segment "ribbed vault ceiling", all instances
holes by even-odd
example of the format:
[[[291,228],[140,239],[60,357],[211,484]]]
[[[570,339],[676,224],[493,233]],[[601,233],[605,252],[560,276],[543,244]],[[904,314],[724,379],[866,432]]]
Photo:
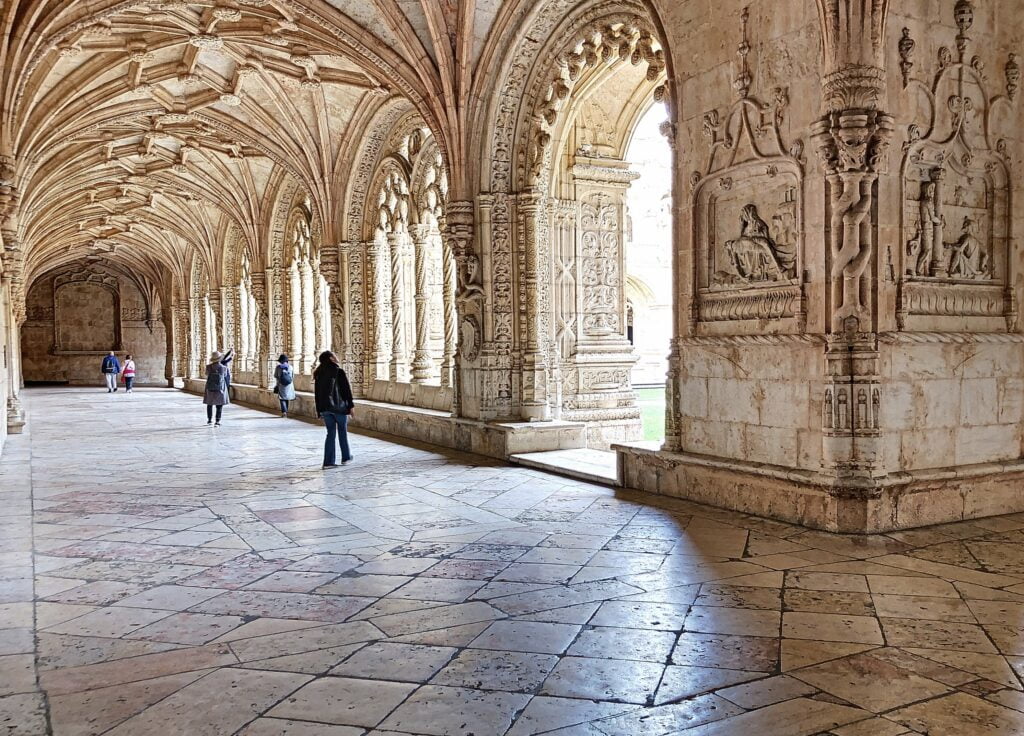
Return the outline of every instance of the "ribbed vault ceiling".
[[[445,150],[455,125],[452,114],[467,86],[466,55],[475,59],[502,0],[459,3],[455,0],[211,0],[121,1],[13,0],[4,11],[2,150],[13,152],[15,168],[0,175],[14,181],[21,196],[19,229],[29,279],[63,263],[88,258],[112,262],[157,284],[185,274],[195,252],[215,268],[217,252],[234,226],[249,242],[259,242],[281,184],[291,177],[313,196],[327,241],[336,240],[342,198],[362,135],[375,112],[397,95],[410,100]]]

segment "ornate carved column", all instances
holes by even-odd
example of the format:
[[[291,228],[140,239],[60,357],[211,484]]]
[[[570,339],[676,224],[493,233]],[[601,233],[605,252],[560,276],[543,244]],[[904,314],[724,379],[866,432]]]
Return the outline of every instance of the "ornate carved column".
[[[21,362],[20,329],[26,318],[25,294],[23,276],[24,261],[15,232],[6,229],[2,237],[4,243],[2,281],[8,296],[10,311],[7,322],[7,334],[6,339],[10,347],[9,357],[10,361],[7,374],[8,384],[6,412],[8,433],[17,434],[23,431],[25,424],[25,412],[19,395],[22,385]]]
[[[344,306],[342,296],[342,288],[338,280],[340,268],[340,258],[339,245],[323,245],[320,252],[318,269],[323,281],[326,292],[321,291],[320,315],[325,315],[320,319],[328,323],[320,325],[323,334],[318,336],[318,350],[330,349],[343,358],[344,354],[344,340],[340,338],[338,326],[344,319]]]
[[[316,340],[317,336],[317,324],[318,319],[316,309],[317,299],[315,295],[316,288],[312,264],[304,259],[299,266],[299,271],[301,302],[302,352],[302,364],[304,372],[311,372],[315,359],[315,352],[318,348]]]
[[[821,158],[826,177],[826,263],[830,282],[826,291],[827,335],[823,405],[823,464],[825,471],[855,484],[859,478],[868,481],[879,473],[881,435],[878,414],[881,397],[878,336],[877,225],[876,195],[878,178],[894,126],[893,116],[877,108],[884,89],[885,4],[843,0],[822,3],[825,53],[825,116],[813,126],[813,136]]]
[[[536,190],[531,190],[519,196],[520,233],[524,256],[522,280],[523,286],[525,338],[523,354],[521,415],[523,419],[544,421],[550,419],[547,389],[548,370],[544,348],[546,337],[543,333],[542,318],[542,306],[539,299],[540,283],[540,268],[538,231],[545,230],[540,220],[545,216],[541,193]]]
[[[266,273],[253,273],[251,279],[254,328],[253,333],[254,340],[251,369],[256,373],[258,385],[264,388],[268,386],[269,378],[270,319],[267,286],[268,277]]]
[[[442,259],[443,327],[444,333],[443,342],[444,346],[441,367],[441,386],[451,388],[454,384],[454,374],[455,358],[457,347],[457,319],[455,299],[457,283],[457,267],[450,239],[442,238]]]
[[[391,269],[392,352],[388,379],[392,381],[407,382],[410,378],[407,348],[405,270],[405,254],[407,235],[399,231],[388,234],[388,241]]]
[[[456,278],[455,308],[458,321],[455,358],[453,366],[453,391],[452,410],[453,416],[483,417],[486,400],[480,378],[481,353],[486,350],[485,311],[486,276],[482,270],[480,258],[474,250],[474,207],[471,201],[454,201],[447,204],[445,216],[439,224],[445,245],[455,262]]]
[[[174,388],[175,366],[175,346],[174,323],[174,306],[167,304],[162,304],[161,313],[161,320],[164,326],[165,332],[165,378],[168,388]]]
[[[387,242],[376,239],[365,243],[366,263],[366,316],[368,337],[367,364],[365,379],[366,391],[370,389],[374,380],[387,379],[390,361],[390,347],[389,343],[391,323],[390,276],[390,262]]]
[[[426,383],[433,377],[434,365],[430,350],[429,317],[430,289],[428,277],[428,250],[431,225],[420,224],[411,226],[410,231],[412,237],[414,252],[415,294],[414,298],[415,312],[415,347],[412,368],[412,382],[417,383]]]
[[[303,344],[303,310],[302,287],[298,264],[294,262],[287,269],[289,317],[288,321],[289,333],[288,350],[294,363],[301,371],[305,369],[302,363],[304,353]]]

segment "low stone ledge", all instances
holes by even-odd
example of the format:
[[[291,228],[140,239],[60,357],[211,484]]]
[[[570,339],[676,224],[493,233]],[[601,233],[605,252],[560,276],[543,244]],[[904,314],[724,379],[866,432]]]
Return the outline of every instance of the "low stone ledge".
[[[448,448],[506,460],[512,455],[562,449],[578,449],[586,446],[586,426],[582,423],[553,421],[547,422],[499,422],[493,423],[454,417],[448,412],[358,399],[356,411],[349,425],[356,430],[361,429]],[[247,384],[231,384],[232,400],[254,407],[275,411],[279,410],[278,397],[270,390]],[[315,404],[311,393],[298,391],[290,406],[290,415],[315,420]],[[204,392],[204,380],[186,379],[184,388],[187,392],[200,395]]]
[[[625,488],[685,499],[832,532],[861,534],[891,531],[1024,511],[1024,461],[1019,461],[894,474],[867,485],[851,486],[823,474],[683,453],[668,452],[630,444],[613,445],[617,455],[618,476]]]

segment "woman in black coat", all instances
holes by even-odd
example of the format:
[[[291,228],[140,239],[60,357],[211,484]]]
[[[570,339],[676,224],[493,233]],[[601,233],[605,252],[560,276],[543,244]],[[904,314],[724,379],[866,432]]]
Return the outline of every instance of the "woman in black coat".
[[[344,371],[339,365],[337,357],[331,351],[325,351],[318,357],[318,365],[314,372],[314,392],[317,415],[324,420],[327,431],[323,464],[324,468],[337,467],[335,447],[335,436],[341,449],[341,465],[345,465],[352,460],[347,435],[347,425],[349,417],[353,415],[354,405],[351,387]]]

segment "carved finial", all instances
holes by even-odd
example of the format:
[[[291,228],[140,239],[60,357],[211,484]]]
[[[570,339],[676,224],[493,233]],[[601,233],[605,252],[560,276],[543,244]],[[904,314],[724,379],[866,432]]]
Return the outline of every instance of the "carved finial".
[[[737,49],[737,52],[740,58],[740,63],[737,75],[734,81],[734,86],[738,93],[740,98],[746,98],[749,93],[750,87],[752,83],[752,76],[747,61],[747,57],[751,49],[748,39],[747,33],[749,17],[749,7],[744,7],[741,16],[742,39]]]
[[[1005,69],[1006,85],[1007,95],[1011,101],[1015,100],[1020,80],[1021,72],[1016,53],[1010,53]]]
[[[909,83],[911,70],[913,66],[912,58],[916,43],[911,37],[910,33],[910,29],[906,27],[902,29],[902,37],[899,41],[898,48],[900,59],[900,68],[902,73],[903,87],[906,88]]]
[[[957,49],[960,55],[960,62],[964,61],[967,46],[970,39],[966,34],[968,30],[972,27],[974,19],[974,9],[970,0],[958,0],[954,10],[954,19],[959,30],[956,40]]]

